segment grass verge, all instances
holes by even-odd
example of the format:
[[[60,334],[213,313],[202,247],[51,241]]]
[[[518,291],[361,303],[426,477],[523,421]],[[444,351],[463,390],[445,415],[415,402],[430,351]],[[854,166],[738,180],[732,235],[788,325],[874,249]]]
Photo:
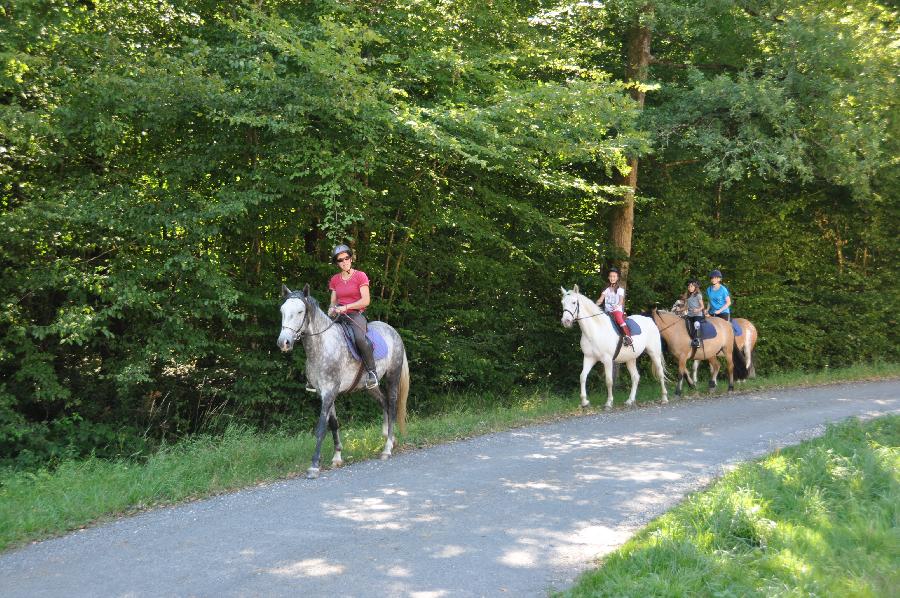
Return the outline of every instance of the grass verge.
[[[261,433],[233,427],[220,437],[195,437],[163,449],[141,461],[89,459],[65,461],[54,468],[35,471],[0,471],[0,550],[83,527],[91,523],[161,505],[204,497],[305,472],[315,446],[312,434]],[[579,414],[577,390],[569,395],[535,392],[495,398],[479,395],[456,395],[447,399],[442,412],[428,417],[411,416],[403,447],[424,446]],[[900,376],[900,365],[879,364],[834,370],[820,374],[786,374],[747,382],[747,389],[895,377]],[[382,447],[380,424],[342,428],[343,456],[347,463],[377,456]],[[637,396],[641,403],[659,399],[659,385],[646,376]],[[596,407],[606,401],[602,382],[593,377],[591,400]],[[323,464],[330,463],[332,447],[329,434],[323,448]],[[623,403],[627,390],[616,391],[616,403]],[[701,392],[692,396],[709,396]]]
[[[900,534],[896,523],[900,510],[900,416],[889,416],[863,423],[853,420],[829,427],[824,436],[775,453],[755,462],[741,465],[706,490],[689,496],[683,503],[651,523],[617,551],[607,556],[599,569],[584,574],[563,597],[590,596],[893,596],[900,585]]]

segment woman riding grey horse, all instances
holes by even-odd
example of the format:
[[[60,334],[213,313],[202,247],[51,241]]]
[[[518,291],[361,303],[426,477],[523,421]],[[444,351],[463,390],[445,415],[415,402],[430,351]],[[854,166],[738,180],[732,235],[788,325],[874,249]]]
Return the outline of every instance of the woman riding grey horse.
[[[340,272],[331,277],[329,284],[331,295],[328,315],[347,322],[353,334],[356,348],[363,360],[367,373],[365,388],[370,389],[377,387],[378,382],[372,346],[366,338],[367,328],[367,320],[363,313],[370,301],[369,278],[364,272],[353,268],[354,254],[349,246],[340,243],[332,252],[332,261],[339,266]]]
[[[324,312],[310,293],[308,284],[302,291],[293,291],[282,285],[283,302],[281,306],[282,322],[276,345],[284,352],[290,352],[299,339],[306,353],[305,370],[307,380],[313,385],[321,399],[321,409],[316,431],[316,445],[307,477],[314,478],[318,476],[322,444],[327,426],[331,430],[335,448],[332,464],[336,467],[342,463],[339,425],[334,404],[338,395],[363,389],[359,360],[353,355],[341,327]],[[395,422],[403,434],[405,428],[406,406],[409,389],[409,368],[403,342],[396,330],[384,322],[374,321],[367,327],[382,339],[383,347],[374,361],[382,382],[367,390],[381,404],[384,417],[382,432],[385,438],[385,445],[381,455],[383,459],[390,457],[395,444],[394,427]]]

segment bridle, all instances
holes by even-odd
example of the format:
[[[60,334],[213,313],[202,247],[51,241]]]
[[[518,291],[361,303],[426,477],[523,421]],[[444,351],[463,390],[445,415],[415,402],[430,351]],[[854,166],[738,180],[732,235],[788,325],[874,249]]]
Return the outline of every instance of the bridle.
[[[298,293],[294,294],[292,293],[285,298],[285,300],[293,298],[299,299],[303,302],[305,309],[304,318],[298,329],[291,328],[291,327],[282,325],[281,330],[286,329],[294,333],[293,341],[295,341],[302,337],[311,337],[320,335],[327,331],[336,323],[337,319],[332,319],[329,325],[322,330],[314,333],[304,332],[304,330],[308,325],[310,319],[311,305],[303,295]]]
[[[574,312],[568,309],[567,308],[563,310],[563,314],[567,313],[571,314],[573,318],[573,322],[600,316],[604,315],[604,312],[603,312],[582,317],[579,317],[580,309],[580,301],[577,294],[575,295],[576,303],[576,307]]]

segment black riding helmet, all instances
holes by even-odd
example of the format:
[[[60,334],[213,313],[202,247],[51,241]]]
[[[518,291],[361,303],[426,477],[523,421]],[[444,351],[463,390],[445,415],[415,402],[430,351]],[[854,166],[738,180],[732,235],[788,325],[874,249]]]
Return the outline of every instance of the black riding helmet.
[[[620,270],[616,267],[613,267],[609,269],[608,274],[611,273],[615,273],[621,276],[621,274]]]
[[[715,269],[710,272],[709,277],[710,278],[716,277],[720,278],[724,278],[720,270],[716,269]]]
[[[344,244],[340,244],[333,248],[331,258],[332,262],[336,262],[337,257],[342,253],[347,253],[352,259],[354,256],[353,250],[348,246]]]
[[[686,287],[692,284],[694,284],[699,290],[700,284],[698,280],[699,279],[693,278],[689,278],[686,283]]]

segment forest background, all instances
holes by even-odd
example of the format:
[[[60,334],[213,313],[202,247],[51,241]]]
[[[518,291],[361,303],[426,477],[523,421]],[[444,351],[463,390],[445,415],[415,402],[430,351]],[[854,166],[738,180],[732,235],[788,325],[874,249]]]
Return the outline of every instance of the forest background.
[[[580,361],[576,333],[560,328],[560,285],[598,295],[606,268],[616,263],[628,268],[628,312],[672,305],[688,279],[721,268],[737,314],[752,319],[760,330],[759,370],[814,369],[874,359],[897,361],[898,92],[900,41],[896,7],[885,1],[726,0],[559,2],[497,0],[113,1],[0,0],[0,463],[26,465],[93,452],[101,456],[137,454],[160,442],[236,421],[262,429],[288,425],[312,427],[317,398],[303,391],[302,351],[283,356],[277,349],[279,288],[310,283],[319,301],[326,301],[330,249],[336,242],[350,242],[373,283],[370,316],[390,322],[404,336],[413,374],[412,408],[426,413],[450,393],[555,387],[573,390]]]

